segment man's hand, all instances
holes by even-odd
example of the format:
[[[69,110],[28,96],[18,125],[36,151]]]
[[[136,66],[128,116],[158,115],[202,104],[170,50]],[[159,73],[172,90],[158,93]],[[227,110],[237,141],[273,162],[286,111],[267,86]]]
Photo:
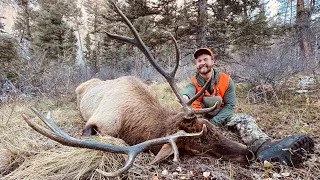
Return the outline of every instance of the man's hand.
[[[182,97],[187,103],[189,101],[189,97],[187,95],[183,95]],[[175,99],[181,106],[181,103],[177,97]]]
[[[184,100],[189,101],[189,97],[187,95],[183,95]]]

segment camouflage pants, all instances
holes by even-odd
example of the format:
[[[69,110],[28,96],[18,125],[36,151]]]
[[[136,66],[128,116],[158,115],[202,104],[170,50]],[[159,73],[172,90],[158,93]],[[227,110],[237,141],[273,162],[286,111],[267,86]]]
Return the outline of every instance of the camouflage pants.
[[[235,127],[238,131],[243,142],[254,152],[260,147],[260,145],[270,138],[270,137],[263,132],[262,131],[258,126],[256,123],[255,119],[251,116],[247,114],[241,113],[234,113],[228,120],[227,124],[225,125]]]

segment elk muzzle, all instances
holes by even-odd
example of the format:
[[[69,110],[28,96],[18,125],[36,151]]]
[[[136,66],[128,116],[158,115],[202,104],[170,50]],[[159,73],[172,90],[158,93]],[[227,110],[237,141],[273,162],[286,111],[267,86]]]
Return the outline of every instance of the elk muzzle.
[[[226,160],[236,161],[242,164],[249,164],[249,162],[255,159],[254,153],[253,153],[244,145],[235,141],[233,141],[225,137],[218,131],[217,127],[208,121],[200,118],[194,121],[192,126],[188,123],[181,123],[182,127],[180,128],[183,129],[187,132],[189,131],[193,131],[198,125],[205,124],[207,128],[204,134],[200,137],[184,138],[184,140],[178,145],[188,152],[192,154],[201,155],[207,155],[212,156]]]

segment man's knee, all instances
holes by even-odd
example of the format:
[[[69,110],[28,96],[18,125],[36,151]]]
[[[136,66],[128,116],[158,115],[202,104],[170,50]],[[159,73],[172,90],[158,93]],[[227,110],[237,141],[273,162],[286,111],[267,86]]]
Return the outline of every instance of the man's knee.
[[[228,117],[227,124],[229,126],[234,126],[241,123],[242,124],[249,124],[254,123],[255,125],[256,121],[251,115],[243,113],[234,113],[234,115],[233,113],[229,119]]]

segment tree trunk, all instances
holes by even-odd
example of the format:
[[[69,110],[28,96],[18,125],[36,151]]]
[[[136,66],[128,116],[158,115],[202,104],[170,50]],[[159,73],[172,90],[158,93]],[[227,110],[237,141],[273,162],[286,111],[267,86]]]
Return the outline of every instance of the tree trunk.
[[[90,56],[90,61],[93,62],[93,73],[95,74],[100,72],[100,61],[101,55],[100,51],[101,45],[98,39],[101,36],[96,32],[98,31],[97,29],[99,25],[98,24],[98,15],[99,17],[98,10],[98,4],[97,1],[94,5],[94,13],[93,28],[93,32],[92,32],[94,44],[93,50],[92,52],[93,56]]]
[[[26,36],[27,40],[31,40],[32,36],[31,38],[31,32],[30,19],[30,15],[29,4],[28,0],[27,0],[25,6],[25,10],[24,10],[27,17],[26,18],[26,24],[27,38]]]
[[[290,10],[291,8],[290,13],[290,25],[292,25],[293,11],[293,2],[294,1],[290,0]]]
[[[286,24],[287,17],[287,13],[289,4],[289,0],[286,0],[285,14],[284,20],[284,24]]]
[[[100,53],[101,49],[101,45],[100,42],[97,42],[97,46],[95,48],[96,56],[92,59],[94,63],[93,68],[94,72],[93,73],[95,74],[100,72],[100,65],[101,51]]]
[[[207,0],[198,0],[197,4],[198,14],[197,20],[198,24],[198,26],[196,38],[196,44],[198,48],[203,47],[207,47],[208,43],[207,45],[208,26],[208,17],[207,6],[208,8]]]
[[[139,59],[139,51],[135,46],[134,49],[134,59],[135,75],[140,78],[141,78],[141,63]]]
[[[304,0],[297,0],[297,7],[296,24],[299,43],[300,48],[302,52],[305,57],[309,57],[310,56],[312,52],[312,48],[310,35],[311,35],[310,25],[310,21],[311,17],[310,10],[309,6],[305,6],[304,4]]]

